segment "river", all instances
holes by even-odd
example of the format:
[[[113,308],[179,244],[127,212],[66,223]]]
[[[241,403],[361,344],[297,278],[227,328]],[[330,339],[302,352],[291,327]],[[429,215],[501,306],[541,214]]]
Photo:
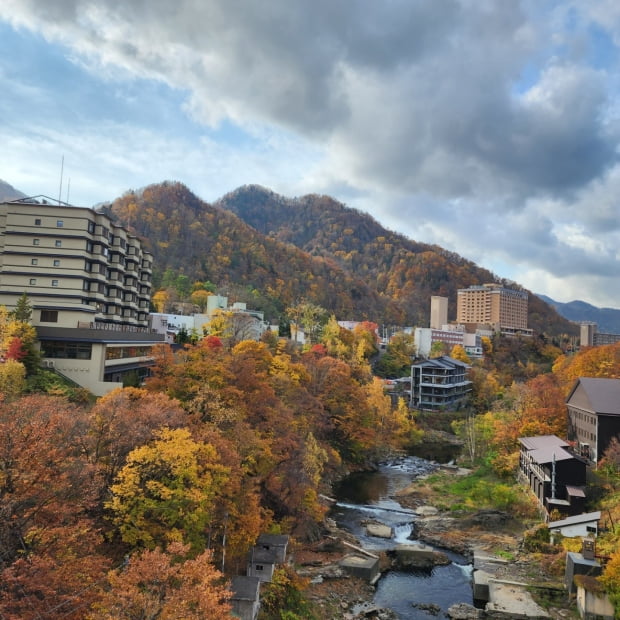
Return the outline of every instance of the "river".
[[[409,538],[414,528],[416,517],[414,512],[403,507],[392,498],[396,492],[409,485],[417,476],[431,472],[436,466],[428,461],[417,457],[403,457],[381,465],[377,471],[352,474],[342,481],[335,490],[337,502],[330,513],[340,527],[349,531],[357,537],[363,547],[369,550],[385,550],[400,544],[420,544]],[[390,571],[382,576],[377,585],[374,603],[379,606],[391,609],[403,620],[425,620],[440,617],[436,608],[424,608],[425,604],[436,606],[444,613],[454,603],[473,603],[471,580],[472,567],[465,558],[457,554],[446,552],[453,563],[427,570]],[[369,519],[380,522],[393,528],[395,536],[390,540],[368,536],[362,522]]]

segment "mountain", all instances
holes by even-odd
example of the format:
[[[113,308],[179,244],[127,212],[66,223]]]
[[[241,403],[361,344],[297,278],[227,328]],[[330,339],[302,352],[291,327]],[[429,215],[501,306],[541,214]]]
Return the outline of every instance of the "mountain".
[[[396,300],[404,311],[407,325],[429,325],[430,297],[435,294],[449,298],[449,317],[454,318],[456,314],[457,289],[498,280],[497,276],[456,254],[438,246],[416,242],[400,234],[387,230],[369,215],[348,207],[327,196],[310,195],[292,199],[280,196],[260,186],[248,185],[237,189],[217,201],[215,205],[230,210],[254,228],[270,238],[294,245],[312,255],[331,259],[344,269],[363,280],[385,297]],[[529,292],[529,310],[528,325],[536,331],[550,334],[575,333],[576,328],[538,297]],[[506,286],[525,290],[514,283],[503,281]]]
[[[566,303],[558,302],[544,295],[538,296],[554,308],[564,317],[575,322],[592,322],[597,323],[598,332],[605,333],[620,334],[620,310],[612,308],[602,308],[594,306],[584,301],[576,300]]]
[[[0,179],[0,201],[8,201],[26,197],[26,195],[13,187],[11,185]]]
[[[250,297],[264,304],[269,300],[273,319],[286,307],[304,300],[321,305],[341,319],[371,320],[392,325],[429,325],[430,295],[446,295],[450,301],[449,317],[455,317],[456,289],[498,280],[492,273],[457,255],[438,246],[419,243],[384,228],[371,217],[325,196],[312,195],[294,199],[285,198],[259,186],[244,186],[210,204],[201,200],[181,183],[166,182],[124,194],[110,205],[107,211],[147,241],[155,259],[154,283],[158,286],[167,272],[182,273],[193,281],[209,281],[223,288],[241,285]],[[551,335],[576,332],[576,328],[538,297],[530,295],[529,324],[534,329]]]
[[[154,257],[154,284],[158,284],[167,270],[186,275],[191,281],[209,281],[221,287],[241,286],[270,298],[276,314],[304,299],[323,306],[340,317],[387,321],[391,323],[398,323],[402,317],[399,306],[392,300],[381,295],[364,281],[341,268],[331,259],[311,255],[290,244],[266,237],[245,223],[231,212],[202,201],[180,183],[165,182],[136,192],[129,192],[111,204],[108,211],[145,240]]]

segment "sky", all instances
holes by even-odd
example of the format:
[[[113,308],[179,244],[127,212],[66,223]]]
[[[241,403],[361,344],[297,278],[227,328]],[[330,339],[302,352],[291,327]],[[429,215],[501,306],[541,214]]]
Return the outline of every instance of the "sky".
[[[129,191],[166,180],[179,181],[209,203],[244,184],[259,184],[288,197],[314,193],[330,195],[346,205],[368,213],[386,227],[417,241],[437,244],[531,290],[565,303],[578,298],[598,306],[620,308],[620,156],[620,1],[601,0],[260,0],[0,0],[0,178],[28,195],[42,194],[85,207],[109,201]]]

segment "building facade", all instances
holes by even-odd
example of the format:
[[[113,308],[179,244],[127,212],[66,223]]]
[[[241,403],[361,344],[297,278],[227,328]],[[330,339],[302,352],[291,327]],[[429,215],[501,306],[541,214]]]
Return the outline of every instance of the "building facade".
[[[599,346],[613,344],[620,342],[620,334],[602,333],[598,333],[598,325],[593,322],[582,322],[580,325],[580,347],[593,346]]]
[[[439,296],[431,296],[430,323],[430,327],[434,329],[441,329],[443,325],[448,324],[448,298]]]
[[[466,400],[471,390],[471,382],[467,377],[468,365],[460,361],[446,356],[426,360],[413,365],[411,371],[410,406],[416,408],[428,410],[455,409]]]
[[[481,286],[472,286],[466,289],[459,289],[457,295],[457,323],[462,324],[489,325],[493,326],[495,330],[508,335],[520,334],[525,335],[531,335],[532,331],[527,327],[528,319],[528,296],[525,292],[506,288],[496,284],[485,284]]]
[[[575,442],[576,449],[580,455],[594,465],[602,458],[613,437],[620,439],[620,379],[580,377],[576,382],[571,391],[566,402],[568,417],[568,429],[567,433],[569,441]]]
[[[519,475],[530,488],[536,497],[542,509],[548,514],[555,510],[565,515],[581,514],[585,505],[586,462],[571,452],[569,443],[553,435],[519,438],[520,448]]]
[[[163,338],[147,329],[151,291],[152,255],[144,249],[140,240],[123,227],[113,222],[104,210],[77,207],[40,197],[21,199],[0,204],[0,303],[10,309],[14,308],[20,296],[26,292],[32,307],[32,324],[36,328],[44,363],[99,396],[122,384],[129,374],[140,376],[151,362],[153,345],[163,342]]]

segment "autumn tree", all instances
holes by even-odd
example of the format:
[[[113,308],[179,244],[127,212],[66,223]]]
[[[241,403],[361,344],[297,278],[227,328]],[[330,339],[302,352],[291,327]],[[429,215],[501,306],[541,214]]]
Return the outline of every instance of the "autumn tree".
[[[115,482],[111,487],[111,499],[105,504],[111,513],[111,520],[118,529],[123,541],[134,546],[143,546],[150,549],[177,541],[189,543],[193,551],[199,552],[205,549],[207,531],[212,520],[215,506],[228,475],[228,469],[220,464],[219,456],[212,445],[194,441],[187,429],[163,429],[155,434],[156,439],[150,443],[135,449],[128,455],[126,464],[119,473]]]
[[[176,428],[188,425],[188,416],[178,402],[160,393],[153,393],[137,388],[117,388],[99,399],[90,412],[88,423],[88,432],[83,435],[83,452],[96,468],[101,480],[101,492],[105,493],[124,464],[129,453],[134,449],[152,440],[161,428]]]
[[[416,353],[415,343],[413,334],[402,332],[397,332],[390,340],[386,347],[386,351],[375,364],[374,369],[377,375],[386,378],[397,378],[411,374],[411,369],[412,361]]]
[[[185,620],[226,620],[234,618],[229,601],[232,594],[223,576],[213,565],[210,551],[205,551],[195,557],[191,555],[189,546],[173,541],[164,552],[159,548],[142,551],[131,556],[126,565],[108,573],[108,589],[87,615],[88,620],[129,620],[157,618],[161,620],[175,620],[181,618]]]
[[[151,298],[151,302],[155,308],[156,312],[163,313],[168,310],[168,305],[170,301],[170,295],[166,290],[162,289],[157,291],[153,294]]]
[[[54,526],[32,529],[25,538],[27,552],[21,552],[17,560],[0,571],[0,617],[9,619],[34,620],[43,618],[81,620],[89,606],[99,600],[101,580],[111,566],[111,560],[103,553],[105,541],[93,521],[84,515],[72,523],[59,523]]]
[[[303,302],[290,307],[287,311],[287,315],[291,320],[291,329],[302,327],[307,341],[311,344],[318,342],[321,331],[329,318],[328,311],[319,305],[309,302]]]
[[[451,349],[450,356],[454,359],[458,360],[467,364],[472,363],[464,348],[462,345],[457,344]]]
[[[32,534],[70,521],[85,510],[92,508],[96,499],[91,485],[93,472],[78,450],[80,429],[84,427],[84,412],[64,399],[55,397],[32,395],[13,400],[0,400],[0,537],[1,561],[11,561],[28,547],[28,540]]]
[[[202,313],[206,310],[208,303],[208,298],[213,294],[203,289],[197,289],[191,293],[190,299],[192,303],[198,306],[200,312]]]
[[[0,393],[7,397],[14,397],[23,393],[26,385],[26,381],[25,377],[26,373],[25,367],[22,363],[9,357],[5,362],[0,364]]]

